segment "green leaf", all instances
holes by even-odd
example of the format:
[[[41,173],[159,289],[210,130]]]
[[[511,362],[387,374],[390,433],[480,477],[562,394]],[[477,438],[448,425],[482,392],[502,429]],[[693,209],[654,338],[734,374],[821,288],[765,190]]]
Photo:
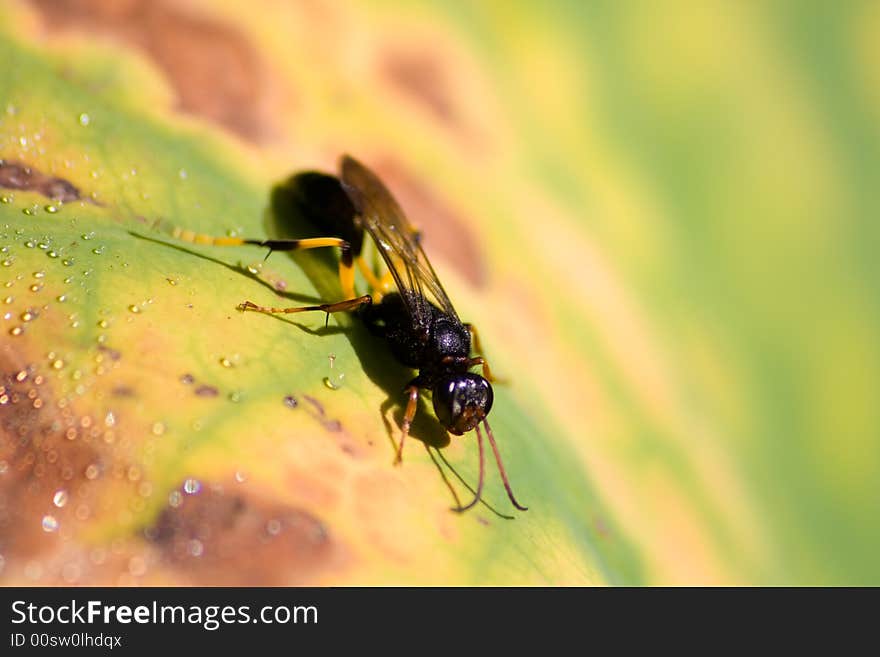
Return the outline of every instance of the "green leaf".
[[[0,8],[0,284],[0,376],[0,577],[4,583],[389,584],[863,584],[880,582],[877,484],[880,479],[877,268],[878,108],[877,11],[873,5],[789,3],[747,6],[687,1],[652,8],[614,3],[235,3],[182,9],[171,3],[49,3],[33,0]],[[253,237],[299,236],[302,225],[279,223],[268,210],[270,188],[296,170],[331,170],[346,151],[378,171],[424,236],[424,244],[461,317],[478,325],[492,368],[511,383],[497,386],[491,421],[516,493],[531,509],[505,521],[483,506],[458,515],[443,471],[463,501],[468,489],[413,439],[399,468],[391,466],[407,371],[353,318],[300,315],[288,319],[238,312],[237,303],[296,305],[341,296],[332,253],[264,257],[260,249],[198,246],[175,241],[155,225]],[[475,440],[455,437],[440,451],[472,487],[478,471]],[[426,403],[413,432],[427,444],[446,440]],[[512,512],[496,472],[490,470],[485,499],[503,514]]]
[[[303,226],[278,226],[267,207],[270,186],[285,174],[260,165],[246,147],[213,130],[150,108],[150,88],[136,89],[139,62],[132,53],[98,52],[77,43],[52,52],[5,37],[2,42],[5,113],[2,117],[4,282],[8,284],[3,343],[4,403],[3,468],[4,582],[297,583],[567,583],[638,582],[639,563],[591,486],[560,425],[534,395],[539,385],[503,346],[504,324],[520,321],[515,306],[492,317],[486,293],[449,272],[450,288],[482,331],[492,358],[511,384],[497,386],[493,425],[518,496],[532,508],[507,521],[483,505],[463,515],[449,509],[472,494],[424,446],[437,445],[465,482],[476,486],[476,445],[471,437],[449,439],[423,402],[412,435],[402,468],[392,466],[405,385],[412,373],[394,362],[384,343],[346,316],[301,315],[290,319],[237,311],[243,299],[271,305],[297,305],[341,298],[332,254],[274,255],[263,264],[263,249],[198,246],[174,240],[154,227],[176,225],[216,235],[277,236]],[[491,470],[484,498],[503,515],[512,512],[499,479]]]

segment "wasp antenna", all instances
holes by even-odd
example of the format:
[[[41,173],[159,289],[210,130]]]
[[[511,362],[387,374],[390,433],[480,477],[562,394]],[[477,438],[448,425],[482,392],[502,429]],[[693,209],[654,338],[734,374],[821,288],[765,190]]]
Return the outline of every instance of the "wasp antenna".
[[[458,512],[463,512],[475,506],[480,501],[484,482],[484,460],[485,462],[483,439],[478,424],[476,427],[478,443],[479,457],[479,477],[478,484],[474,499],[467,505],[456,509]]]
[[[273,253],[273,249],[270,247],[264,258],[264,262],[267,261],[269,256]]]
[[[528,508],[519,504],[515,498],[513,493],[498,449],[492,432],[487,420],[484,417],[483,422],[486,429],[489,441],[493,451],[498,468],[502,478],[503,483],[511,503],[518,509],[522,511],[528,510]],[[479,427],[477,427],[478,434],[479,436]]]

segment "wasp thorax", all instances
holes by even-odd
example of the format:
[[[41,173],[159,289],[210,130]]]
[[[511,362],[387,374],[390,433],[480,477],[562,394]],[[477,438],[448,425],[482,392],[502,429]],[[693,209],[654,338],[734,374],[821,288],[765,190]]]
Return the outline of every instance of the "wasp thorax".
[[[488,381],[479,375],[471,373],[460,373],[441,379],[433,388],[433,405],[439,421],[453,434],[460,435],[470,431],[487,416],[493,404],[493,390]]]
[[[457,356],[466,357],[470,351],[470,334],[464,326],[445,317],[437,317],[433,323],[431,339],[431,351],[439,358],[451,356]]]

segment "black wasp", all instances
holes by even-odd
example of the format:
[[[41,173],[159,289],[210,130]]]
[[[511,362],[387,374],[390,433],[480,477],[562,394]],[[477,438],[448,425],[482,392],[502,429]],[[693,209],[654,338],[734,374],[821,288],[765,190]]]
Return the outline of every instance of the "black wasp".
[[[340,248],[339,275],[345,300],[311,306],[283,308],[267,307],[246,301],[239,306],[242,310],[277,313],[356,311],[369,328],[386,340],[394,356],[404,365],[419,372],[404,388],[408,397],[395,463],[401,462],[402,450],[416,412],[420,391],[430,391],[437,418],[448,431],[458,436],[476,429],[480,462],[478,487],[473,501],[458,510],[468,510],[480,500],[484,481],[484,449],[481,423],[485,430],[510,501],[519,510],[527,510],[515,500],[487,416],[493,404],[492,373],[482,356],[471,357],[472,344],[481,351],[477,333],[471,325],[461,322],[420,244],[420,237],[384,184],[368,168],[350,156],[341,157],[339,177],[312,171],[296,174],[272,192],[275,212],[294,212],[309,221],[318,230],[334,237],[268,240],[208,236],[177,228],[172,231],[174,237],[192,242],[224,246],[251,244],[269,248],[271,252],[333,247]],[[363,258],[364,232],[372,238],[388,269],[384,276],[378,276]],[[355,265],[361,272],[371,289],[370,295],[355,294]],[[481,366],[482,376],[469,370]]]

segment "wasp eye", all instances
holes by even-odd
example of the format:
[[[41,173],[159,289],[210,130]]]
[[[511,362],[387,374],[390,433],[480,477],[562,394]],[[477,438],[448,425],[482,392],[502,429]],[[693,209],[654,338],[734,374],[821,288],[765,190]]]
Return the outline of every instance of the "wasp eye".
[[[433,406],[439,421],[452,433],[460,435],[474,428],[488,414],[493,402],[493,391],[488,381],[481,376],[471,373],[462,373],[443,379],[433,389]]]

